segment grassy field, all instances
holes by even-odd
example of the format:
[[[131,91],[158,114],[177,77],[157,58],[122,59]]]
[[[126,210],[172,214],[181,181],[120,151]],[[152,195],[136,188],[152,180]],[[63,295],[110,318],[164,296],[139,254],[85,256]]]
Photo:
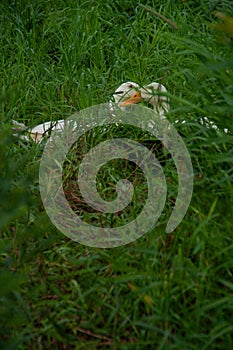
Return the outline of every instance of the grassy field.
[[[1,39],[0,174],[1,237],[0,244],[0,348],[6,350],[21,349],[39,350],[48,349],[133,349],[188,350],[231,349],[233,345],[233,145],[233,59],[232,26],[220,18],[216,11],[232,16],[233,5],[231,0],[213,1],[144,1],[145,8],[135,1],[20,0],[2,0],[0,5],[1,13]],[[110,249],[90,248],[70,240],[54,227],[44,210],[39,193],[38,174],[43,146],[20,140],[13,136],[11,119],[33,126],[45,121],[63,119],[84,108],[109,101],[116,88],[124,81],[134,81],[142,85],[155,81],[165,84],[170,94],[171,108],[168,118],[182,136],[191,156],[194,172],[194,189],[191,203],[185,217],[175,231],[166,235],[165,230],[177,193],[177,175],[171,157],[160,149],[156,154],[163,167],[168,186],[167,202],[158,223],[147,235],[128,245]],[[133,165],[119,160],[106,165],[99,175],[99,190],[106,199],[115,198],[114,182],[127,176],[137,185],[136,202],[144,203],[145,186],[140,169],[136,174]],[[115,127],[97,133],[97,141],[87,137],[88,146],[119,135],[144,142],[148,138],[139,131],[126,126],[120,130]],[[104,223],[110,226],[123,224],[140,209],[133,206],[132,211],[123,213],[120,217],[104,217]],[[87,221],[103,225],[100,215],[74,202],[76,209],[87,215]],[[72,182],[77,160],[73,153],[72,164],[66,171]],[[171,25],[147,9],[153,9],[172,21]],[[214,129],[202,123],[205,116],[219,128]],[[153,146],[154,139],[148,143]]]

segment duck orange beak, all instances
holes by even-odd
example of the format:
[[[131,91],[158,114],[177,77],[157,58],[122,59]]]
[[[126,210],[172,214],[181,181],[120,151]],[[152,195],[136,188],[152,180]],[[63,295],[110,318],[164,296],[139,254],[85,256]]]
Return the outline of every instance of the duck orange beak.
[[[142,101],[142,98],[140,92],[136,92],[135,95],[120,103],[120,107],[128,106],[129,105],[136,104]]]

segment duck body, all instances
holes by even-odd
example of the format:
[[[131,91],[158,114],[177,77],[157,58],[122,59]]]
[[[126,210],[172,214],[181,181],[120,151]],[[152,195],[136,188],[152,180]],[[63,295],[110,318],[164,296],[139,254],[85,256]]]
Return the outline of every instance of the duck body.
[[[166,97],[157,94],[165,93],[167,92],[166,88],[162,85],[154,82],[144,87],[140,87],[137,83],[129,81],[121,84],[115,91],[113,94],[114,103],[116,103],[122,110],[126,109],[128,105],[137,104],[141,102],[145,102],[151,105],[158,113],[162,114],[169,109],[168,103]],[[14,127],[15,132],[24,131],[27,133],[24,135],[20,135],[20,138],[26,140],[32,140],[36,143],[40,142],[54,130],[59,131],[63,131],[65,124],[65,120],[62,119],[57,121],[50,121],[42,123],[32,128],[28,129],[24,124],[13,121]],[[112,102],[110,102],[110,110],[112,105]]]

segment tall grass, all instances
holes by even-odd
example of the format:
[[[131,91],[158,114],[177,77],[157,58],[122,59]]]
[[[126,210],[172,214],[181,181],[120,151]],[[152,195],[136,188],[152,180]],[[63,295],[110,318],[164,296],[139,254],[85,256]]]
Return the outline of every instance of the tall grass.
[[[233,7],[231,1],[148,1],[144,4],[167,17],[179,26],[177,30],[144,8],[137,1],[73,1],[67,0],[15,1],[1,1],[1,125],[0,138],[1,238],[0,242],[1,262],[0,285],[1,349],[214,349],[232,348],[233,339],[233,315],[232,292],[233,241],[232,226],[233,195],[232,120],[233,116],[232,39],[224,33],[217,34],[212,24],[221,21],[213,15],[213,11],[219,11],[232,16]],[[38,184],[38,171],[43,145],[35,145],[15,138],[11,129],[11,119],[33,126],[44,121],[67,118],[73,113],[92,105],[109,101],[116,87],[128,80],[144,85],[156,80],[165,85],[170,93],[171,109],[168,117],[182,136],[191,155],[194,171],[194,192],[188,212],[179,227],[169,235],[164,232],[176,195],[177,176],[172,161],[163,151],[156,154],[163,165],[169,189],[167,204],[158,225],[145,236],[129,245],[111,249],[88,248],[68,239],[55,228],[47,217],[40,199]],[[112,162],[108,168],[102,168],[101,179],[106,179],[106,188],[102,190],[107,198],[114,198],[112,177],[121,178],[122,174],[132,176],[135,169],[129,164]],[[112,135],[130,135],[133,139],[145,141],[146,136],[125,126],[125,129],[110,129]],[[139,197],[143,199],[145,187],[139,171],[136,176]],[[88,220],[98,223],[100,219],[97,213],[87,212]],[[216,130],[203,123],[204,116],[219,126]],[[99,142],[105,138],[105,133],[97,135]],[[109,225],[116,224],[109,217],[105,222]],[[126,212],[120,219],[127,220]],[[74,169],[70,167],[71,180]]]

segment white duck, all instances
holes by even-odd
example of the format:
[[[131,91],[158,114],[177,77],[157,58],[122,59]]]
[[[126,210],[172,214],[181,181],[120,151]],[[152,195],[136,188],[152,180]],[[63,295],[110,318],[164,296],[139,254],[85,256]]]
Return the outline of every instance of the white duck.
[[[120,106],[122,102],[123,102],[133,97],[139,90],[139,86],[137,83],[133,82],[127,82],[123,83],[117,88],[113,94],[114,102],[118,104]]]
[[[161,84],[154,82],[153,82],[148,85],[137,90],[134,95],[123,101],[119,103],[120,108],[125,108],[130,105],[135,104],[141,103],[141,102],[145,103],[147,107],[151,106],[156,113],[163,119],[166,119],[165,115],[169,110],[170,106],[169,105],[168,98],[164,95],[167,93],[167,89]],[[156,121],[152,119],[148,121],[148,127],[153,129],[156,125]]]
[[[37,143],[41,142],[43,138],[49,135],[52,129],[53,130],[61,130],[61,132],[64,127],[64,120],[52,121],[45,122],[34,127],[30,129],[28,129],[25,125],[14,120],[12,122],[14,126],[12,129],[18,133],[14,135],[16,135],[23,131],[26,131],[27,135],[20,135],[20,138],[29,141],[30,139]]]
[[[141,102],[144,102],[152,106],[154,110],[162,116],[164,116],[165,113],[169,111],[169,107],[168,98],[164,95],[167,93],[167,89],[161,84],[154,82],[152,82],[152,83],[148,85],[137,90],[133,96],[119,103],[119,106],[122,107],[133,104],[137,104]]]
[[[141,89],[138,84],[134,82],[125,82],[118,87],[113,94],[114,102],[118,104],[121,109],[124,110],[126,106],[139,103],[143,101],[153,106],[153,107],[159,114],[164,115],[163,113],[168,111],[169,107],[167,99],[165,96],[158,95],[158,92],[166,93],[167,92],[166,88],[162,85],[154,82],[148,85]],[[45,122],[34,127],[28,130],[24,124],[13,121],[14,126],[14,130],[17,132],[27,130],[27,135],[20,136],[21,139],[27,140],[32,139],[35,143],[39,143],[44,137],[49,135],[52,130],[57,130],[62,131],[64,127],[65,120],[59,120],[57,121],[51,121]],[[110,109],[112,106],[112,102],[110,102]]]

